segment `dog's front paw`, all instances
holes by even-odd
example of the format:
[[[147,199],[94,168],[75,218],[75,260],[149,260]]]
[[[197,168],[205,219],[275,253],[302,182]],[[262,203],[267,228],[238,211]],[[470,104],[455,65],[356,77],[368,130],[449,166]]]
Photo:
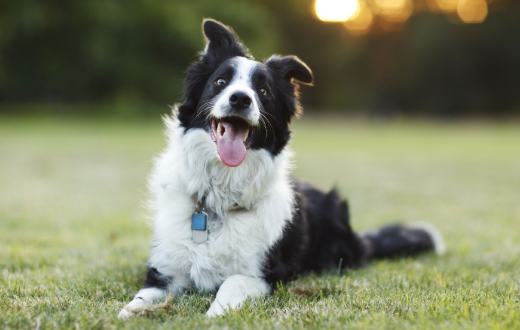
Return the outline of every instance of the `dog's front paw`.
[[[206,316],[210,318],[214,318],[215,317],[224,315],[227,309],[222,306],[219,302],[215,301],[211,304],[211,305],[207,312],[206,311]]]
[[[149,304],[144,301],[145,300],[139,299],[135,299],[132,301],[123,308],[118,315],[119,320],[120,319],[125,320],[144,311]]]
[[[128,319],[133,316],[135,315],[135,313],[127,309],[127,306],[126,306],[119,312],[118,317],[118,319],[124,320]]]

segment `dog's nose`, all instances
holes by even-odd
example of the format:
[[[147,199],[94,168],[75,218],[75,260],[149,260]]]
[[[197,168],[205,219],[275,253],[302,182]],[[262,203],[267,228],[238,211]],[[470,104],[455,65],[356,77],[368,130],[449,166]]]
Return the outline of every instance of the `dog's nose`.
[[[251,104],[252,100],[251,99],[246,93],[242,92],[236,92],[231,95],[229,100],[230,104],[234,109],[238,110],[242,110],[248,108]]]

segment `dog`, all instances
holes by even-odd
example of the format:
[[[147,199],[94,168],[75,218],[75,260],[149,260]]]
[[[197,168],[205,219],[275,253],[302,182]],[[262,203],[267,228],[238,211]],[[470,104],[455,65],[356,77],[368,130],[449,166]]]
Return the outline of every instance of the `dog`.
[[[152,197],[154,232],[144,286],[120,312],[118,317],[124,319],[139,313],[170,294],[179,295],[190,289],[202,292],[216,292],[216,297],[205,315],[212,317],[225,314],[227,310],[240,308],[246,299],[269,295],[280,283],[285,284],[299,274],[349,267],[359,267],[374,259],[410,256],[429,251],[443,252],[440,234],[431,226],[412,226],[392,225],[359,236],[351,229],[347,202],[341,200],[335,189],[327,193],[290,176],[291,152],[287,147],[291,136],[289,123],[302,112],[299,102],[298,83],[311,84],[314,76],[308,66],[295,56],[273,56],[264,62],[254,60],[232,29],[214,20],[203,20],[203,30],[207,44],[199,60],[190,66],[186,75],[183,103],[174,107],[173,114],[165,118],[168,146],[156,161],[149,183]]]

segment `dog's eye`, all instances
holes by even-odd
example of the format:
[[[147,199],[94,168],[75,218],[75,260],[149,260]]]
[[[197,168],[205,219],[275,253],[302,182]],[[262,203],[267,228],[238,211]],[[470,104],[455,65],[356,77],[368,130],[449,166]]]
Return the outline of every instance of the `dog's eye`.
[[[223,78],[219,78],[216,80],[216,84],[220,86],[221,85],[222,85],[226,84],[226,80]]]
[[[262,95],[266,96],[268,93],[267,89],[262,88],[259,90]]]

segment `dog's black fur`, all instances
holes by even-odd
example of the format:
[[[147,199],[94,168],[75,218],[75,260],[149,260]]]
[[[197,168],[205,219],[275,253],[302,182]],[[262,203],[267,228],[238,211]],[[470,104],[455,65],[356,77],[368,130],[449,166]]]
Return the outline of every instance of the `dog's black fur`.
[[[435,250],[435,242],[430,233],[422,229],[416,228],[410,228],[400,225],[391,225],[374,232],[361,236],[354,233],[350,225],[349,209],[347,202],[341,200],[336,190],[325,193],[313,186],[294,179],[294,189],[297,196],[297,210],[292,222],[277,245],[270,252],[265,271],[265,278],[274,289],[279,282],[285,283],[298,274],[309,272],[318,272],[341,268],[357,268],[374,259],[390,258],[412,256],[422,252]]]

